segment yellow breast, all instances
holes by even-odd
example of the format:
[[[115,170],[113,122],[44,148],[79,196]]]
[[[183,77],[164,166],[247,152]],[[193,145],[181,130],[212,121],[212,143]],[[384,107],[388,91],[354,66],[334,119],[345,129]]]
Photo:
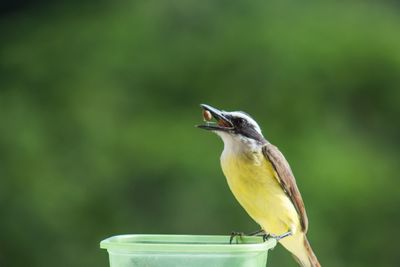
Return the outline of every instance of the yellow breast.
[[[234,154],[221,156],[221,165],[229,186],[235,197],[250,216],[267,232],[279,235],[288,231],[297,231],[300,227],[299,217],[294,206],[289,198],[285,193],[275,176],[276,174],[272,164],[264,157],[262,153],[255,153],[251,155],[240,155]]]

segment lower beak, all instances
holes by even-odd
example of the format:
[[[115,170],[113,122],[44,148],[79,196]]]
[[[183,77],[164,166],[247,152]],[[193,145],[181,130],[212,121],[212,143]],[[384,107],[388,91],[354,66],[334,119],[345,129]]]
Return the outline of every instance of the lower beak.
[[[224,112],[215,108],[205,104],[200,104],[201,108],[206,111],[210,112],[212,116],[216,121],[216,123],[214,122],[207,122],[206,124],[198,125],[196,126],[199,128],[207,130],[228,131],[234,129],[232,122],[222,113]]]

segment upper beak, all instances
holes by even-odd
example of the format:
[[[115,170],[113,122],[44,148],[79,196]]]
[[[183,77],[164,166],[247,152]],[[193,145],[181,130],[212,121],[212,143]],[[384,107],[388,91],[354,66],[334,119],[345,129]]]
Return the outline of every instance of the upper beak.
[[[218,123],[210,122],[206,122],[206,124],[201,125],[197,125],[198,128],[206,129],[207,130],[213,130],[228,131],[234,129],[233,123],[222,113],[224,112],[208,105],[204,104],[200,104],[200,107],[204,110],[209,111],[213,117],[217,122]]]

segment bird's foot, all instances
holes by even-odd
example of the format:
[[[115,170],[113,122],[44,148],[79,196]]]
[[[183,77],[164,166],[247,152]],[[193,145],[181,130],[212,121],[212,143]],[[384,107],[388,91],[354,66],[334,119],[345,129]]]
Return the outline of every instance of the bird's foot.
[[[236,244],[238,244],[238,237],[240,238],[244,236],[260,236],[262,237],[264,242],[270,238],[274,238],[277,241],[279,241],[284,238],[292,235],[292,233],[293,232],[289,231],[280,235],[277,235],[270,233],[267,232],[262,229],[246,234],[243,232],[234,232],[236,231],[231,232],[230,239],[230,243],[231,245],[234,238],[236,239]]]
[[[266,232],[262,229],[256,231],[248,233],[247,234],[243,232],[234,232],[236,231],[231,232],[230,239],[230,244],[232,244],[232,242],[235,237],[239,237],[248,236],[262,236],[266,235]],[[238,242],[237,238],[236,239],[236,243],[238,243]]]
[[[230,235],[230,239],[229,242],[231,245],[234,238],[236,239],[236,244],[238,244],[238,238],[236,237],[240,237],[240,238],[246,234],[243,232],[238,232],[232,231]]]

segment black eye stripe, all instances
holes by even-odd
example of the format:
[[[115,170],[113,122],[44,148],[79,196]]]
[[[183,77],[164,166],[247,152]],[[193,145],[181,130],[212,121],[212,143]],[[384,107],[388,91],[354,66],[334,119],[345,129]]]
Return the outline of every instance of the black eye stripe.
[[[240,127],[236,129],[235,130],[237,134],[240,134],[244,136],[255,140],[262,143],[266,141],[265,140],[263,136],[252,126],[250,127]]]
[[[235,117],[231,119],[233,120],[233,121],[237,123],[246,123],[244,122],[248,123],[246,122],[248,121],[243,118],[237,117]]]
[[[247,119],[240,116],[228,115],[225,116],[237,127],[250,127],[255,129],[255,127],[253,123]]]

